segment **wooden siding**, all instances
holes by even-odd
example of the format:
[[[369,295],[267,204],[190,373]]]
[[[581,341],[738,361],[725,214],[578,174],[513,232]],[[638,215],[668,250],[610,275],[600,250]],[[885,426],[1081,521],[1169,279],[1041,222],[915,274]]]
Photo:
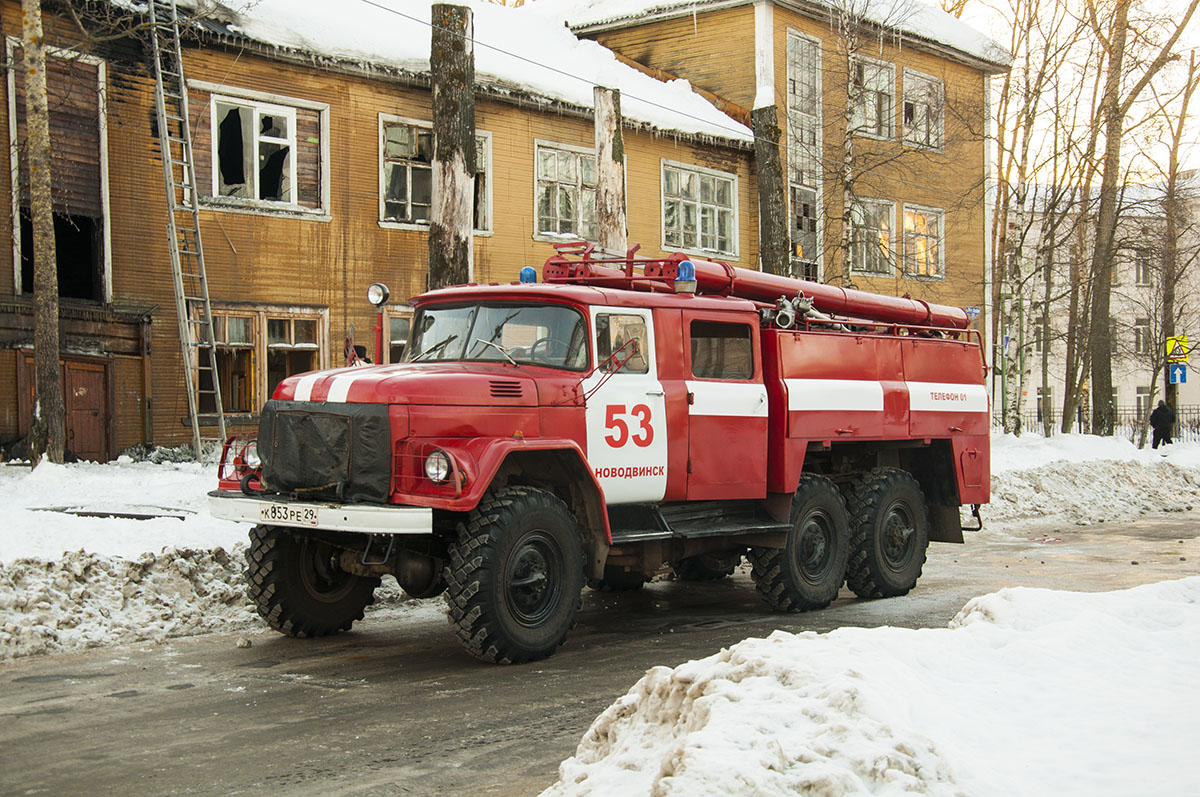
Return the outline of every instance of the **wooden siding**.
[[[755,97],[755,26],[753,4],[597,33],[592,37],[605,46],[618,51],[644,65],[661,69],[689,80],[695,85],[712,92],[747,109],[752,109]]]
[[[261,207],[201,205],[201,225],[212,300],[221,307],[268,307],[325,313],[323,363],[341,365],[343,340],[353,323],[356,341],[373,350],[375,317],[364,293],[370,282],[383,281],[391,287],[393,307],[426,290],[427,230],[379,223],[379,116],[384,113],[428,122],[431,116],[429,91],[386,80],[284,63],[246,52],[194,48],[185,51],[187,78],[205,85],[189,92],[196,145],[196,168],[202,196],[210,191],[212,166],[209,85],[219,85],[223,94],[261,93],[329,107],[324,128],[318,112],[298,108],[298,190],[303,204],[317,209],[324,193],[326,205],[309,214],[275,212]],[[177,444],[190,440],[166,236],[166,207],[154,117],[154,86],[147,56],[110,60],[107,87],[109,191],[113,300],[155,307],[150,327],[152,358],[114,357],[115,442],[117,451],[143,439],[147,399],[152,399],[154,443]],[[592,148],[594,136],[591,118],[481,98],[476,113],[478,131],[490,134],[491,231],[474,236],[474,279],[479,282],[512,282],[525,265],[539,267],[553,252],[551,241],[534,236],[534,140]],[[630,243],[642,243],[642,255],[662,255],[660,164],[667,160],[707,167],[736,175],[738,258],[732,262],[753,267],[757,260],[756,198],[751,150],[703,145],[671,135],[625,129]],[[10,349],[0,349],[0,382],[9,382],[17,366]],[[0,219],[0,238],[12,240],[7,198]],[[11,266],[4,265],[0,291],[12,294]],[[7,28],[15,0],[0,0]],[[0,391],[0,421],[13,403]],[[0,186],[7,190],[8,170],[0,170]],[[7,125],[7,107],[0,108],[0,124]],[[328,174],[329,186],[319,185],[321,174]]]

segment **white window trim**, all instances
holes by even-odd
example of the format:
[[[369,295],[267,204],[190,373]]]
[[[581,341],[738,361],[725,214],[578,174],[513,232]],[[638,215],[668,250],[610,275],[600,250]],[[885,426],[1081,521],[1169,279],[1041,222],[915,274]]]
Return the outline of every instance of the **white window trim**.
[[[412,335],[411,320],[414,316],[414,310],[410,307],[389,307],[384,310],[383,316],[382,341],[383,351],[378,353],[380,357],[380,363],[392,364],[390,357],[390,323],[393,318],[410,318],[410,340]]]
[[[209,113],[212,130],[212,153],[213,185],[209,188],[216,194],[216,119],[212,111],[213,103],[219,98],[227,102],[250,101],[284,108],[313,110],[318,113],[320,133],[320,208],[315,208],[257,199],[210,196],[200,198],[201,208],[216,211],[260,215],[301,217],[309,220],[327,222],[332,220],[330,204],[330,104],[199,80],[188,79],[188,89],[210,93]],[[298,153],[293,151],[293,160]]]
[[[871,205],[879,207],[887,206],[889,225],[889,234],[888,255],[890,263],[888,270],[879,271],[856,268],[853,263],[853,250],[852,255],[851,272],[867,276],[890,277],[895,275],[897,267],[896,236],[897,232],[896,225],[897,218],[895,201],[868,197],[855,197],[854,202],[861,205]],[[854,245],[854,233],[858,228],[852,221],[852,248]]]
[[[531,238],[536,241],[558,243],[586,240],[583,236],[576,234],[564,234],[538,231],[538,174],[537,151],[539,147],[562,150],[583,155],[590,155],[595,161],[596,152],[594,147],[572,145],[541,139],[534,139],[532,179],[533,183],[532,208],[533,212],[532,223],[534,230]],[[600,222],[597,217],[597,227]]]
[[[925,206],[909,203],[905,203],[902,208],[902,214],[910,210],[922,213],[939,215],[938,246],[938,275],[919,274],[910,270],[906,254],[907,246],[907,232],[904,228],[903,214],[900,218],[901,225],[899,231],[901,240],[899,263],[901,267],[901,272],[905,278],[926,281],[940,281],[945,279],[945,247],[947,215],[945,209]]]
[[[330,327],[330,311],[328,307],[319,307],[237,303],[212,301],[211,307],[215,314],[252,317],[252,338],[255,361],[254,375],[257,407],[251,414],[258,414],[267,400],[272,397],[267,393],[268,369],[268,356],[272,349],[268,341],[267,320],[272,317],[277,318],[283,317],[317,321],[317,369],[324,370],[331,367]],[[192,368],[196,367],[199,350],[194,348],[192,355]],[[288,350],[315,350],[303,346],[287,346]]]
[[[661,247],[664,251],[685,253],[705,257],[718,254],[735,260],[739,258],[740,244],[739,237],[739,182],[737,173],[726,172],[682,162],[665,159],[660,159],[660,237]],[[665,170],[669,167],[724,179],[731,180],[731,210],[732,214],[731,235],[731,251],[685,247],[668,244],[665,239]],[[696,233],[699,242],[699,226]],[[699,214],[696,223],[699,224]]]
[[[939,109],[937,132],[937,145],[932,145],[910,140],[906,136],[903,114],[904,96],[900,98],[899,108],[900,112],[900,137],[903,144],[914,148],[932,151],[943,152],[945,144],[945,118],[946,90],[944,81],[934,76],[906,67],[903,72],[903,89],[907,92],[910,78],[933,82],[939,87],[941,107]]]
[[[806,35],[795,29],[789,28],[787,32],[787,39],[794,38],[808,41],[817,45],[816,71],[817,115],[815,148],[818,156],[818,163],[822,163],[823,143],[823,54],[822,41],[818,38]],[[815,186],[809,189],[815,192],[815,207],[817,223],[816,238],[817,246],[816,255],[813,259],[817,264],[818,279],[823,281],[824,269],[824,225],[821,221],[824,201],[823,193],[824,179],[818,179]],[[789,222],[789,238],[794,209],[791,205],[790,176],[787,182],[789,190],[785,192]],[[791,125],[791,108],[789,107],[785,116],[786,125]],[[792,258],[792,247],[789,239],[789,262]],[[787,79],[786,48],[785,46],[785,80]],[[789,161],[792,155],[788,152]]]
[[[855,128],[852,135],[870,139],[890,141],[894,139],[896,134],[897,99],[896,94],[896,65],[888,61],[861,55],[854,55],[851,62],[859,61],[887,68],[889,78],[890,109],[887,115],[888,121],[888,130],[886,136]],[[855,113],[852,109],[852,120]]]
[[[107,97],[106,84],[107,64],[103,59],[68,49],[46,46],[46,55],[66,60],[75,60],[97,67],[99,159],[102,239],[102,293],[104,303],[111,303],[113,296],[109,165],[107,129]],[[16,70],[11,68],[7,72],[7,87],[11,203],[14,288],[14,295],[19,296],[23,291],[20,249],[20,214],[19,143],[17,139]],[[12,64],[15,49],[21,48],[22,41],[9,35],[5,40],[6,63]]]
[[[1153,283],[1152,271],[1153,273],[1152,260],[1153,251],[1147,248],[1137,248],[1134,257],[1135,283],[1135,287],[1151,287]],[[1143,267],[1143,253],[1145,258]]]
[[[386,124],[404,124],[432,130],[433,124],[428,121],[381,112],[378,116],[378,223],[380,228],[387,229],[419,231],[427,232],[431,225],[413,222],[401,222],[384,219],[385,211],[384,152],[385,148],[384,131]],[[477,150],[476,155],[477,161],[482,160],[483,170],[488,177],[485,188],[485,200],[487,207],[487,227],[479,229],[472,229],[473,237],[490,237],[494,234],[493,219],[495,214],[493,204],[493,192],[494,176],[492,170],[492,135],[490,131],[475,129],[475,137],[484,139],[484,147],[482,152]]]

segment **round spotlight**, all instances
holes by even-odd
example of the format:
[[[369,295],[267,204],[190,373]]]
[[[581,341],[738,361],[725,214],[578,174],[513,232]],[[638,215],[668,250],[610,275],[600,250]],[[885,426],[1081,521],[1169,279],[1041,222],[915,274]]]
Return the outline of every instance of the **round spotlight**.
[[[390,294],[389,289],[382,283],[374,283],[369,286],[367,293],[368,302],[377,307],[381,306],[387,302]]]

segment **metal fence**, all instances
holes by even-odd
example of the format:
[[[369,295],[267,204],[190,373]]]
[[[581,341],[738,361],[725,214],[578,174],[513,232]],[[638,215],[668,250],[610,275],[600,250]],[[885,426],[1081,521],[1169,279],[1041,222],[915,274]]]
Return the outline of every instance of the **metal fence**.
[[[1149,428],[1149,413],[1132,406],[1118,406],[1116,410],[1115,434],[1137,444],[1145,428],[1147,445],[1153,437]],[[1185,406],[1176,408],[1176,422],[1172,440],[1181,441],[1200,442],[1200,406]],[[1021,432],[1040,435],[1044,433],[1043,414],[1039,408],[1024,410],[1021,416]],[[1090,414],[1081,410],[1076,412],[1069,431],[1073,433],[1090,433]],[[1062,433],[1062,411],[1050,413],[1051,435]],[[1003,428],[1002,419],[996,417],[994,425],[999,429]]]

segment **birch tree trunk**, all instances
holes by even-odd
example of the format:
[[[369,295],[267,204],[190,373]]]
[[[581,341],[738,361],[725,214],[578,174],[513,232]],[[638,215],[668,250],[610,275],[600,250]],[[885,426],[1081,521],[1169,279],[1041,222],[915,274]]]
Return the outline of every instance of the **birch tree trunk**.
[[[599,247],[615,255],[625,255],[627,251],[627,209],[625,193],[625,160],[622,131],[622,120],[619,90],[595,86],[594,91],[596,170],[596,190],[598,239]]]
[[[471,282],[473,261],[472,242],[474,183],[476,168],[473,40],[473,18],[470,8],[447,4],[434,4],[432,8],[432,33],[430,63],[432,83],[433,137],[434,155],[432,166],[432,208],[429,238],[429,288],[437,288]]]
[[[33,232],[35,330],[35,386],[36,397],[30,435],[31,463],[36,465],[43,456],[56,463],[64,462],[65,446],[65,413],[59,361],[59,315],[57,261],[53,219],[51,177],[51,149],[47,92],[45,44],[43,37],[40,0],[22,0],[23,30],[23,67],[25,74],[26,115],[28,135],[26,146],[30,180],[30,203]]]

